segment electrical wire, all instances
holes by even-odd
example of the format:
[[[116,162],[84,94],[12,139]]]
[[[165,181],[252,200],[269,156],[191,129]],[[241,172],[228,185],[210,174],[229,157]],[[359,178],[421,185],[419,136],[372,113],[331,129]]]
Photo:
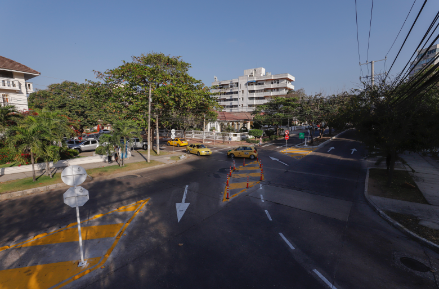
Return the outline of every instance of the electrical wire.
[[[386,54],[386,58],[384,66],[386,66],[387,55],[388,55],[390,51],[393,47],[403,28],[413,8],[417,0],[414,0],[414,1],[404,21],[394,41]]]
[[[373,10],[373,0],[372,1],[371,9],[370,22],[369,34],[368,41],[367,56],[367,61],[368,63],[368,59],[369,47],[370,43],[371,27],[372,22]],[[369,73],[369,68],[367,65],[368,69],[368,75]]]
[[[356,20],[356,24],[357,40],[357,47],[359,59],[360,69],[361,76],[363,76],[363,73],[361,64],[361,60],[359,46],[360,46],[359,43],[359,38],[358,25],[358,21],[357,4],[357,0],[355,0],[355,6]]]
[[[399,55],[407,40],[412,30],[425,6],[425,5],[428,0],[425,0],[417,16],[404,40],[404,41],[399,50],[396,57],[395,58],[388,72],[387,72],[385,77],[384,80],[385,81],[395,62]]]

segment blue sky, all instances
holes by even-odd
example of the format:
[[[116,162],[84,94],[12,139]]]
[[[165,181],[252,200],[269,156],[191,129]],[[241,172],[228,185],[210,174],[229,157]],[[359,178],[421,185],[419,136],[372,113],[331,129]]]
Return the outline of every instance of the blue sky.
[[[304,88],[308,94],[319,92],[330,94],[358,86],[360,73],[355,18],[355,1],[328,0],[312,1],[111,1],[35,1],[3,0],[2,9],[6,9],[0,19],[2,30],[0,55],[12,59],[41,72],[41,76],[32,80],[36,88],[43,89],[49,84],[69,80],[79,82],[94,78],[93,70],[101,71],[116,67],[135,56],[153,51],[182,56],[183,60],[192,64],[191,75],[210,86],[216,75],[221,80],[235,78],[243,74],[244,69],[264,67],[268,73],[291,73],[296,78],[295,89]],[[383,59],[393,42],[414,0],[389,1],[374,1],[374,7],[368,60]],[[429,0],[391,73],[397,73],[408,60],[439,8],[439,1]],[[371,0],[357,0],[361,62],[366,62],[368,40]],[[424,0],[417,0],[408,20],[396,43],[388,55],[387,70],[393,60]],[[384,61],[375,65],[376,73],[384,71]],[[367,67],[363,65],[363,76],[367,75]]]

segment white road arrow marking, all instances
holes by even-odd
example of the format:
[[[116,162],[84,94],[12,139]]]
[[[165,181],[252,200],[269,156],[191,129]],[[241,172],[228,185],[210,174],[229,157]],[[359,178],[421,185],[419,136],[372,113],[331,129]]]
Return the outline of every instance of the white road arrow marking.
[[[358,151],[354,148],[350,150],[352,151],[351,154],[355,153],[354,152],[354,151]]]
[[[327,151],[329,152],[334,149],[336,148],[332,147]]]
[[[188,185],[186,185],[186,186],[182,200],[182,203],[176,203],[176,207],[177,213],[178,222],[179,222],[190,204],[191,203],[185,203],[185,201],[187,193]]]
[[[287,166],[289,166],[289,165],[283,162],[276,158],[274,158],[270,156],[271,159],[279,162]]]

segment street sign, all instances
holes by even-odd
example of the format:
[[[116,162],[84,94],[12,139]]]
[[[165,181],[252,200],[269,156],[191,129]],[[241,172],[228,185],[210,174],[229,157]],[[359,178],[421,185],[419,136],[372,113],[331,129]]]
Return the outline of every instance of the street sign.
[[[287,133],[285,136],[285,140],[288,140],[289,139],[289,135]]]
[[[80,221],[79,210],[79,206],[83,206],[89,199],[89,192],[85,189],[78,185],[82,184],[85,180],[87,176],[85,169],[80,166],[75,165],[65,168],[62,172],[61,177],[62,181],[66,184],[74,187],[68,189],[63,195],[64,203],[76,209],[80,251],[81,262],[78,263],[78,267],[86,267],[88,264],[86,260],[84,260],[84,255],[83,251],[81,230]]]
[[[175,134],[175,129],[171,129],[171,133],[174,134]]]
[[[83,206],[89,199],[89,191],[84,188],[80,186],[75,186],[77,187],[73,187],[69,188],[63,195],[65,205],[66,204],[73,208],[77,207],[78,206]]]
[[[285,130],[285,135],[288,135],[289,134],[289,130]]]
[[[304,139],[305,137],[305,133],[299,133],[299,139]]]
[[[85,180],[87,176],[85,169],[80,166],[74,165],[67,167],[62,171],[61,176],[62,181],[66,184],[70,186],[76,186],[82,184]]]

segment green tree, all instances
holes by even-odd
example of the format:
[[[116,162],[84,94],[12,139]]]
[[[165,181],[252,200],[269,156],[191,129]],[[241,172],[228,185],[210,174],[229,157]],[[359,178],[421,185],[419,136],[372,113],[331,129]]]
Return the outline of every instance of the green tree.
[[[255,110],[251,113],[254,115],[254,121],[259,122],[263,125],[267,125],[276,128],[276,135],[279,136],[279,128],[285,120],[294,118],[294,115],[299,105],[297,98],[293,97],[274,97],[264,104],[257,106]]]
[[[113,106],[113,112],[118,114],[120,119],[131,119],[145,126],[148,109],[148,100],[150,86],[152,94],[152,105],[151,116],[156,121],[156,129],[162,117],[165,119],[160,122],[165,128],[174,125],[181,126],[186,124],[185,120],[196,117],[200,118],[205,114],[213,114],[212,109],[217,103],[210,96],[210,89],[188,74],[190,64],[185,62],[178,56],[171,56],[160,53],[148,53],[150,54],[132,57],[132,62],[125,62],[119,67],[103,72],[96,72],[98,78],[103,81],[112,88],[111,99]]]
[[[140,139],[142,139],[141,134],[140,136],[140,131],[137,125],[134,121],[126,120],[122,120],[120,121],[116,121],[113,125],[113,134],[116,139],[123,140],[122,145],[122,154],[120,167],[124,165],[124,160],[123,156],[124,152],[128,151],[127,143],[131,138],[136,137]],[[148,145],[149,147],[149,142]]]
[[[55,111],[59,110],[71,120],[82,134],[85,128],[89,128],[95,126],[101,120],[107,120],[112,118],[110,117],[115,115],[104,109],[109,106],[104,96],[110,91],[106,87],[98,83],[84,83],[80,84],[75,82],[65,81],[61,83],[49,85],[47,89],[43,90],[39,90],[29,95],[29,107],[33,109],[41,109],[45,108],[51,111]]]
[[[41,135],[41,146],[38,151],[38,155],[43,159],[46,165],[46,173],[51,179],[53,175],[50,171],[50,162],[55,163],[61,159],[61,150],[66,148],[65,144],[63,145],[63,137],[68,137],[72,135],[73,131],[69,125],[69,121],[67,117],[62,115],[61,111],[51,111],[46,108],[42,110],[35,109],[36,115],[31,115],[24,119],[22,125],[29,127],[43,128],[46,134]]]
[[[23,125],[17,126],[12,127],[8,132],[7,142],[11,151],[17,154],[24,154],[29,153],[31,157],[32,170],[33,176],[33,181],[36,182],[35,169],[34,165],[38,153],[44,145],[42,140],[50,137],[45,128],[37,125]]]
[[[4,133],[7,128],[16,124],[16,122],[20,120],[21,116],[15,108],[14,106],[3,106],[1,107],[0,108],[0,133]]]
[[[262,137],[263,133],[263,131],[259,129],[254,129],[250,130],[248,134],[255,137],[255,138],[259,138]]]

